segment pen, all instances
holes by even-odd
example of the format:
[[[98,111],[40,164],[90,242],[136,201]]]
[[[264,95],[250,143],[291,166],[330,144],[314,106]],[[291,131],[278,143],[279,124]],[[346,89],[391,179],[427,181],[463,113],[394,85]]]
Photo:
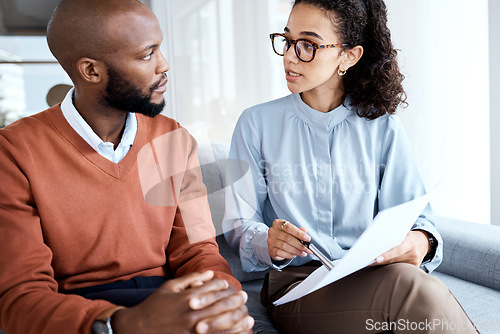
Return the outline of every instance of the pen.
[[[300,242],[310,249],[313,254],[325,265],[328,270],[329,270],[333,269],[334,265],[332,263],[319,249],[309,242],[307,242],[300,240]]]

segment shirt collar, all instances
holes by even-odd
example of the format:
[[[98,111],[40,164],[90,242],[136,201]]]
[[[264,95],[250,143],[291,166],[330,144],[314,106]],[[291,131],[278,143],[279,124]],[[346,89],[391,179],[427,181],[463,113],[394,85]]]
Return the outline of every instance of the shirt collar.
[[[325,130],[330,130],[334,127],[339,124],[354,112],[350,108],[349,100],[347,98],[345,102],[338,107],[326,113],[321,112],[314,109],[309,106],[304,102],[299,94],[292,94],[292,99],[296,108],[295,109],[297,114],[304,122],[313,127]]]
[[[61,109],[64,116],[72,128],[96,151],[100,153],[100,145],[104,144],[104,142],[92,129],[76,109],[73,103],[74,88],[69,90],[61,104]],[[128,112],[125,127],[119,146],[128,147],[132,146],[137,133],[137,120],[135,114]]]

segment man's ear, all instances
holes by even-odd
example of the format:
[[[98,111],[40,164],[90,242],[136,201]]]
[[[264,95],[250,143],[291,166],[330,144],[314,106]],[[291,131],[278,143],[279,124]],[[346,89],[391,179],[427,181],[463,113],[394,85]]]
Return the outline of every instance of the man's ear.
[[[84,57],[78,60],[77,65],[77,71],[80,77],[85,81],[89,83],[99,83],[103,80],[103,76],[105,72],[105,69],[102,62],[89,58]]]
[[[352,67],[360,60],[362,56],[364,51],[362,46],[359,45],[352,48],[345,50],[344,51],[343,55],[343,59],[338,67],[347,70]]]

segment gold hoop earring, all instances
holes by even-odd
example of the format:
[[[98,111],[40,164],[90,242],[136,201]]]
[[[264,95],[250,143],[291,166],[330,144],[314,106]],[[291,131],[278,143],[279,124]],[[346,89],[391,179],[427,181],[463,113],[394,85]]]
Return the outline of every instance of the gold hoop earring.
[[[347,70],[348,69],[340,68],[338,70],[338,75],[340,76],[344,76],[346,74]]]

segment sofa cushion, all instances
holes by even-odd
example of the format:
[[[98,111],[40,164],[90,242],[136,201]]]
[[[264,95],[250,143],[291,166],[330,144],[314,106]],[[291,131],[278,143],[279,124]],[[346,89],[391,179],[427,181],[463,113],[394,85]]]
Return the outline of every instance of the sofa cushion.
[[[229,246],[224,237],[222,229],[222,220],[224,215],[225,201],[225,191],[226,183],[225,164],[227,160],[229,152],[229,145],[221,143],[200,144],[198,154],[204,182],[207,188],[208,198],[213,220],[217,235],[216,239],[219,246],[220,252],[229,264],[233,274],[241,283],[263,278],[266,272],[258,272],[248,273],[243,271],[239,257]]]
[[[481,334],[496,334],[500,333],[500,320],[497,318],[500,313],[500,292],[490,288],[473,283],[448,275],[438,272],[433,272],[431,275],[438,278],[449,288],[468,315],[471,320],[475,325]]]
[[[488,287],[498,290],[500,290],[500,226],[487,225],[472,223],[444,217],[437,217],[436,222],[436,226],[440,232],[443,238],[444,248],[443,261],[437,269],[437,271]]]

